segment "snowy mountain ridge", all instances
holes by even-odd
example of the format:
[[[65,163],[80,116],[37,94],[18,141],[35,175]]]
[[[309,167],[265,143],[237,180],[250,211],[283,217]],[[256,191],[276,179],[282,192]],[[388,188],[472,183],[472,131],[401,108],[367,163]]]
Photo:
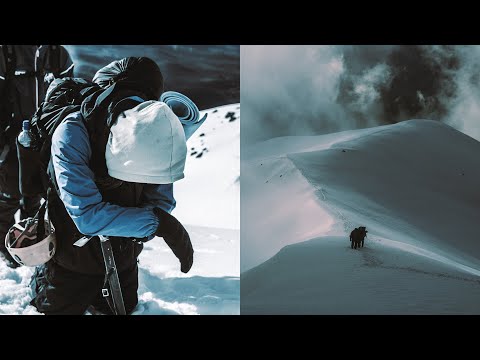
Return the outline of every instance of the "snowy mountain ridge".
[[[465,286],[453,291],[451,282],[456,279],[463,284],[467,278],[477,285],[480,272],[480,245],[476,239],[478,215],[480,171],[480,143],[444,124],[427,120],[414,120],[397,124],[312,137],[285,137],[258,144],[251,150],[249,158],[242,161],[242,207],[258,203],[254,210],[242,212],[243,221],[250,224],[251,229],[242,230],[242,311],[251,312],[336,313],[378,313],[373,305],[349,302],[332,309],[316,296],[337,298],[356,297],[353,288],[375,297],[371,283],[377,282],[376,291],[395,292],[395,284],[403,280],[401,271],[409,271],[409,278],[420,286],[409,290],[412,294],[411,302],[422,302],[440,289],[451,289],[437,307],[422,309],[394,298],[389,300],[390,307],[369,298],[370,304],[377,304],[382,312],[419,313],[463,313],[480,312],[480,300],[477,286]],[[365,249],[350,250],[348,235],[353,228],[364,225],[369,231]],[[295,256],[310,238],[310,255],[316,254],[318,262],[312,261],[310,269],[301,256]],[[450,281],[447,286],[441,280],[436,287],[425,287],[432,276]],[[313,297],[317,305],[308,306],[306,293]],[[362,290],[352,283],[354,277],[366,288]],[[267,273],[277,277],[271,284],[267,284]],[[460,299],[460,295],[474,297],[477,302]],[[262,213],[267,213],[259,223],[255,219]],[[303,289],[294,289],[294,284],[303,284]],[[291,305],[286,297],[296,297]],[[363,257],[364,263],[355,263]],[[335,285],[325,274],[334,279]]]

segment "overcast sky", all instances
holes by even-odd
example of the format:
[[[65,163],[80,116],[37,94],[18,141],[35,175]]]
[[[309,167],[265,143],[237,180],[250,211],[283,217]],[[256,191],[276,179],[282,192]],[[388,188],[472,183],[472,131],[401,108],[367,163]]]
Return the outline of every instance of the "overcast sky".
[[[445,122],[480,141],[480,46],[369,46],[360,45],[348,46],[312,46],[290,45],[264,46],[241,46],[241,105],[242,109],[241,140],[244,145],[278,136],[320,134],[392,123],[417,118],[431,119]]]

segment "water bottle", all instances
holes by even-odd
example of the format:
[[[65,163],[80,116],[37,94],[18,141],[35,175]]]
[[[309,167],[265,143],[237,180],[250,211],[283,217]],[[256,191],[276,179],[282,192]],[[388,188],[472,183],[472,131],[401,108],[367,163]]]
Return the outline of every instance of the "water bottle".
[[[35,136],[30,129],[30,121],[28,120],[24,120],[22,124],[22,132],[19,134],[18,139],[18,143],[23,147],[27,149],[35,149],[35,148],[37,144],[36,138]]]

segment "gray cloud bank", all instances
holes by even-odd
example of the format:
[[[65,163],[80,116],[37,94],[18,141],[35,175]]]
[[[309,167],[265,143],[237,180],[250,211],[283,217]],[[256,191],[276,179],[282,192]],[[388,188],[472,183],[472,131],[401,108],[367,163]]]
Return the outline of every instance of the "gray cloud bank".
[[[381,45],[325,46],[281,45],[277,46],[241,46],[241,61],[242,144],[246,145],[277,136],[323,134],[339,131],[394,123],[414,118],[425,118],[445,122],[470,136],[480,140],[480,46],[444,46]]]

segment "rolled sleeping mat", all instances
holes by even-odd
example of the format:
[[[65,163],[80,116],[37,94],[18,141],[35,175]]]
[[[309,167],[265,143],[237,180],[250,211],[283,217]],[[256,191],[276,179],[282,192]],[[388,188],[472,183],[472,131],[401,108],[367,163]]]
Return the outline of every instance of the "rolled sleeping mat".
[[[198,108],[193,101],[186,96],[178,92],[172,91],[167,91],[162,94],[159,101],[166,103],[172,110],[179,119],[183,126],[185,133],[187,141],[203,123],[207,117],[207,113],[200,120],[200,113]]]

